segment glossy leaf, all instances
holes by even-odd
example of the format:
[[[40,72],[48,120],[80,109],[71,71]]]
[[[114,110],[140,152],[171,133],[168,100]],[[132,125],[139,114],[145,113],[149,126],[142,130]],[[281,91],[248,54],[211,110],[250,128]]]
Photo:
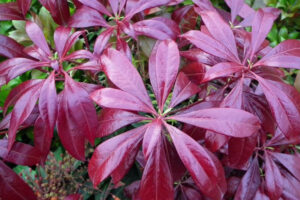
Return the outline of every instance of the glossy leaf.
[[[205,109],[176,115],[169,118],[203,128],[219,133],[229,136],[236,137],[247,137],[252,135],[256,133],[260,127],[259,122],[257,117],[247,112],[241,110],[229,108],[212,108],[210,109]]]
[[[199,189],[206,195],[212,199],[222,199],[224,192],[222,188],[218,187],[218,183],[219,179],[225,179],[224,174],[218,171],[219,169],[215,165],[213,158],[211,158],[212,154],[208,154],[208,152],[195,141],[184,133],[178,129],[174,127],[169,125],[165,125],[167,129],[171,136],[172,140],[181,159],[188,170]]]
[[[98,57],[100,56],[107,45],[110,38],[114,30],[113,28],[108,28],[108,29],[104,31],[97,37],[94,48],[94,54],[97,58]]]
[[[0,55],[8,58],[21,57],[27,57],[27,55],[23,52],[23,48],[25,48],[14,40],[6,36],[2,35],[0,35]],[[0,8],[1,10],[1,6]]]
[[[146,129],[146,125],[141,127],[137,128],[117,136],[104,142],[97,147],[89,163],[88,172],[94,186],[96,186],[105,179],[121,164],[133,156],[135,157],[136,154],[140,145],[141,140]],[[129,159],[133,161],[129,164],[131,165],[135,161],[131,159]]]
[[[155,46],[149,59],[149,73],[151,84],[157,100],[159,109],[163,112],[164,105],[167,98],[175,82],[177,73],[178,73],[180,59],[179,55],[179,51],[177,45],[174,41],[170,40],[164,40],[163,42],[158,42]]]
[[[55,0],[39,0],[42,5],[51,13],[51,15],[56,23],[60,25],[67,25],[70,17],[70,13],[68,4],[67,0],[53,1]]]
[[[0,160],[0,196],[8,200],[35,200],[37,199],[34,193],[30,187],[24,182],[22,178],[21,178],[11,169],[7,166]]]
[[[24,16],[26,16],[27,13],[30,8],[31,2],[31,0],[17,0],[17,3],[19,8]]]
[[[241,65],[229,62],[225,62],[223,63],[219,63],[215,65],[207,70],[203,79],[203,82],[211,81],[212,80],[218,78],[226,77],[233,74],[233,73],[240,72],[242,71],[244,67]]]
[[[24,16],[23,16],[22,12],[19,11],[18,4],[15,2],[10,3],[0,4],[0,21],[13,20],[24,20]]]
[[[17,142],[13,145],[10,151],[9,152],[7,148],[8,146],[8,140],[4,139],[0,140],[0,156],[4,161],[13,163],[19,165],[33,166],[34,165],[39,163],[40,162],[41,154],[39,150],[30,145],[28,145],[23,143]]]

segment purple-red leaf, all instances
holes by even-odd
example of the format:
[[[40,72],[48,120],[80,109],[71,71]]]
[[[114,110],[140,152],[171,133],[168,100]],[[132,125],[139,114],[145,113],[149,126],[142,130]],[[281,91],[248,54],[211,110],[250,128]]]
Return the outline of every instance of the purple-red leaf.
[[[203,82],[205,82],[213,80],[213,79],[225,77],[234,74],[232,73],[240,72],[242,71],[244,67],[241,65],[234,63],[229,62],[225,62],[223,63],[219,63],[210,68],[206,71],[205,76],[203,80]]]
[[[178,34],[180,34],[180,30],[177,24],[173,21],[167,18],[163,17],[157,17],[146,20],[140,21],[134,24],[133,27],[136,35],[142,35],[150,37],[156,39],[160,40],[171,39],[176,39]]]
[[[6,36],[2,35],[0,35],[0,55],[8,58],[19,57],[27,57],[27,55],[23,52],[23,48],[25,48],[14,40]],[[1,6],[0,8],[0,14],[1,12]]]
[[[26,23],[26,31],[28,35],[28,36],[34,43],[36,45],[42,50],[49,56],[51,55],[51,52],[48,45],[43,33],[43,32],[39,26],[36,23],[28,21]]]
[[[300,109],[299,105],[300,95],[295,89],[288,85],[274,81],[265,79],[259,76],[255,75],[255,77],[259,82],[262,89],[266,97],[272,111],[272,113],[279,127],[285,136],[290,139],[299,137],[300,123]]]
[[[100,57],[108,42],[114,30],[113,28],[108,28],[108,29],[104,31],[97,37],[94,47],[94,53],[95,57]]]
[[[0,21],[15,20],[24,20],[24,16],[23,15],[20,11],[16,2],[11,2],[13,3],[8,3],[0,4]]]
[[[105,14],[109,16],[113,16],[111,14],[100,1],[96,0],[79,0],[80,2],[86,6],[87,6],[98,11],[103,14]],[[116,1],[118,0],[114,0]]]
[[[177,105],[183,101],[196,94],[199,90],[198,86],[191,82],[188,78],[184,73],[180,72],[175,83],[174,89],[173,90],[171,102],[169,106],[171,108],[175,107]]]
[[[102,109],[99,120],[99,126],[96,137],[103,137],[109,135],[119,129],[127,125],[138,122],[144,120],[149,118],[147,118],[143,117],[132,112],[124,111],[126,110],[112,109]]]
[[[188,170],[199,189],[207,196],[215,200],[221,200],[225,192],[223,188],[218,185],[220,180],[225,180],[223,169],[216,166],[214,162],[219,160],[212,158],[213,154],[208,153],[205,149],[190,137],[178,129],[172,126],[165,124],[166,127],[171,136],[172,140],[181,159]]]
[[[255,158],[252,162],[251,166],[249,168],[243,177],[238,188],[235,196],[235,200],[251,200],[254,198],[255,194],[259,187],[261,183],[260,176],[259,166],[257,158]]]
[[[154,122],[147,128],[143,142],[144,153],[146,156],[147,163],[146,164],[140,186],[139,195],[140,200],[156,200],[161,199],[170,200],[174,198],[173,189],[173,182],[170,170],[168,165],[164,147],[163,143],[163,139],[161,133],[161,122]]]
[[[49,77],[45,80],[42,87],[41,88],[39,100],[39,108],[40,114],[45,124],[46,128],[49,132],[53,132],[56,121],[57,115],[57,96],[55,82],[55,72],[53,71]]]
[[[34,145],[41,153],[40,159],[41,163],[44,163],[46,161],[48,154],[50,150],[53,135],[53,131],[48,130],[46,126],[45,127],[45,123],[41,117],[40,117],[35,121],[34,128]]]
[[[5,161],[20,165],[32,166],[39,163],[41,159],[41,154],[39,150],[30,145],[24,144],[25,143],[16,142],[12,147],[10,151],[9,152],[7,148],[8,144],[8,141],[4,139],[0,141],[0,157]]]
[[[54,0],[39,0],[42,5],[51,13],[51,15],[56,23],[60,25],[67,25],[68,21],[70,17],[70,13],[68,4],[67,0],[58,0],[60,1]]]
[[[113,49],[108,49],[106,53],[102,57],[102,63],[104,66],[104,70],[108,77],[110,81],[119,88],[124,91],[133,96],[138,100],[144,103],[149,111],[155,112],[147,92],[143,82],[137,70],[128,59],[125,55],[120,52]]]
[[[180,57],[179,52],[177,45],[174,41],[170,40],[166,40],[157,43],[153,49],[152,53],[149,60],[149,73],[151,84],[157,100],[159,109],[163,112],[165,102],[175,82],[176,78],[179,68]]]
[[[31,0],[17,0],[17,3],[19,8],[24,16],[26,16],[27,13],[30,8],[31,2]]]
[[[236,137],[246,137],[250,136],[258,131],[260,127],[258,118],[255,116],[247,112],[241,110],[229,108],[212,108],[210,109],[206,109],[180,114],[173,116],[169,117],[169,119],[173,119],[196,126],[210,130],[219,133],[229,136]]]
[[[0,197],[7,200],[20,200],[18,199],[27,200],[35,200],[37,199],[34,193],[30,187],[24,182],[22,178],[17,175],[14,171],[7,166],[0,160]]]
[[[88,172],[94,186],[96,186],[114,172],[116,168],[120,165],[125,164],[127,159],[132,160],[132,162],[127,164],[127,166],[132,164],[135,161],[129,158],[133,157],[134,158],[138,150],[143,136],[147,126],[144,126],[137,128],[117,136],[104,142],[97,147],[89,163]]]
[[[25,92],[21,97],[17,100],[11,115],[10,124],[8,134],[8,149],[10,150],[15,141],[16,134],[19,127],[29,116],[34,108],[39,97],[41,85],[42,84],[38,84],[34,87],[33,87]]]
[[[279,169],[268,153],[269,152],[265,152],[265,173],[266,189],[269,196],[271,200],[275,200],[279,199],[282,194],[283,190],[283,180]]]

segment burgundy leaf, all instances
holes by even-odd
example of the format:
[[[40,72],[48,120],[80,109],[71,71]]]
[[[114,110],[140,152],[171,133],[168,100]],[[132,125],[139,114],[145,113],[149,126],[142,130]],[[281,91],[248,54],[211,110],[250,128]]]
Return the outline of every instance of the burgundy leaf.
[[[139,199],[143,200],[174,199],[173,188],[173,182],[169,167],[167,161],[162,138],[161,133],[161,123],[157,124],[156,122],[153,122],[152,125],[150,124],[145,134],[143,146],[144,150],[144,154],[146,154],[147,163],[144,170],[139,192]],[[155,127],[149,127],[153,126]]]
[[[117,40],[116,49],[121,52],[125,55],[126,55],[129,60],[132,60],[132,56],[130,48],[127,42],[122,39],[121,40],[118,36]]]
[[[85,5],[98,11],[103,14],[105,14],[109,16],[113,16],[111,14],[100,1],[96,0],[79,0],[81,3]]]
[[[9,107],[14,105],[19,98],[26,92],[36,86],[41,84],[42,82],[42,80],[36,79],[32,79],[34,80],[29,80],[22,83],[18,86],[13,89],[10,93],[6,99],[5,103],[3,107],[3,113],[6,113]]]
[[[205,52],[200,49],[196,48],[192,48],[192,49],[186,51],[182,51],[181,50],[180,55],[187,59],[191,61],[196,62],[199,64],[204,64],[212,66],[220,62],[222,62],[225,60],[212,55]]]
[[[88,172],[94,186],[96,186],[110,175],[119,165],[124,163],[128,159],[136,155],[141,141],[145,131],[147,127],[143,126],[138,128],[137,128],[117,136],[104,142],[97,147],[89,163]],[[129,164],[131,165],[134,160]]]
[[[91,96],[92,100],[94,101],[99,105],[106,108],[111,108],[128,110],[137,111],[148,112],[152,113],[152,110],[146,105],[134,96],[128,93],[121,90],[109,88],[103,88],[92,93]]]
[[[0,157],[5,161],[20,165],[32,166],[39,163],[41,158],[41,154],[39,150],[30,145],[24,144],[25,143],[16,142],[12,147],[10,151],[9,152],[7,148],[8,146],[8,140],[2,139],[4,140],[0,140]]]
[[[71,194],[73,195],[68,195],[68,196],[63,199],[65,200],[80,200],[82,196],[79,194]]]
[[[249,168],[243,177],[240,184],[238,188],[235,196],[235,200],[251,200],[254,198],[255,194],[259,187],[261,183],[260,179],[260,175],[259,166],[257,158],[255,158],[252,162],[251,166]]]
[[[108,49],[106,53],[102,57],[102,63],[104,66],[104,70],[108,77],[112,82],[115,85],[122,90],[134,96],[146,105],[148,110],[152,110],[152,112],[155,112],[147,92],[143,82],[138,72],[125,55],[120,52],[113,49]]]
[[[300,162],[300,157],[296,155],[292,155],[280,153],[274,152],[270,152],[270,155],[278,161],[287,169],[300,181],[300,167],[298,163]]]
[[[223,62],[225,63],[219,63],[210,68],[206,71],[205,76],[203,80],[203,82],[211,81],[212,80],[218,78],[225,77],[237,72],[241,72],[244,68],[243,66],[235,63],[227,62]]]
[[[212,159],[213,154],[209,154],[206,150],[195,141],[187,135],[176,128],[172,126],[165,124],[166,127],[171,136],[172,140],[181,159],[191,175],[196,184],[201,191],[201,192],[212,199],[222,199],[225,192],[222,188],[219,187],[218,183],[219,179],[225,180],[224,173],[222,168],[218,168],[215,164],[216,159]]]
[[[31,2],[31,0],[17,0],[17,3],[19,8],[24,16],[26,16],[27,13],[30,8]]]
[[[204,65],[196,62],[191,62],[193,63],[190,63],[186,66],[181,69],[181,73],[182,72],[195,84],[201,84],[204,77],[205,73],[206,70]]]
[[[233,53],[225,46],[220,42],[208,35],[202,32],[192,30],[182,35],[182,37],[188,40],[197,47],[206,52],[215,56],[234,62],[239,63],[239,62]]]
[[[41,84],[39,84],[25,92],[16,102],[16,103],[12,112],[8,134],[8,149],[10,150],[15,141],[16,134],[19,127],[23,122],[27,119],[34,108],[39,97],[40,92]]]
[[[169,118],[203,128],[219,133],[230,136],[235,137],[247,137],[252,135],[256,133],[260,127],[259,125],[259,121],[257,117],[247,112],[241,110],[229,108],[212,108],[210,109],[206,109],[185,113],[176,115]]]
[[[144,35],[152,38],[160,40],[171,39],[176,39],[180,32],[178,25],[173,21],[167,18],[163,17],[156,17],[151,19],[143,20],[138,22],[133,25],[134,30],[138,36],[140,35]]]
[[[70,18],[69,22],[69,26],[79,28],[83,28],[97,26],[109,27],[102,15],[94,9],[90,8],[86,6],[82,6],[81,8],[77,9],[76,13]]]
[[[50,150],[53,134],[53,131],[49,130],[45,125],[45,123],[41,117],[40,117],[35,121],[34,128],[34,145],[41,153],[40,159],[41,163],[45,163],[46,160],[49,152]]]
[[[174,107],[183,101],[196,94],[199,90],[198,86],[191,82],[188,78],[184,73],[180,72],[176,80],[175,85],[173,91],[171,102],[169,106],[169,108],[173,108]]]
[[[67,39],[62,52],[62,57],[66,56],[67,53],[75,43],[78,39],[85,31],[78,31],[74,33],[69,36],[68,39]]]
[[[64,26],[68,24],[68,21],[70,17],[70,13],[68,4],[67,0],[58,0],[60,1],[54,0],[39,0],[42,5],[51,13],[51,15],[56,23],[60,25],[64,25]]]
[[[14,171],[7,166],[0,160],[0,197],[5,199],[8,200],[20,200],[18,199],[27,200],[35,200],[37,199],[34,193],[30,187],[24,182],[22,178],[17,175]]]
[[[55,81],[55,71],[53,71],[50,75],[44,82],[42,87],[41,88],[39,100],[39,108],[40,114],[46,127],[45,127],[49,132],[53,132],[56,121],[57,115],[57,97]]]
[[[0,4],[0,21],[15,20],[24,20],[24,16],[23,15],[20,11],[16,2],[11,2],[13,3],[8,3]]]
[[[70,54],[63,57],[64,58],[60,60],[62,61],[66,61],[80,59],[87,59],[92,60],[94,57],[92,53],[90,51],[86,50],[79,50],[74,52],[73,52]],[[71,69],[77,68],[77,69],[81,68],[79,66],[81,65],[77,66]],[[82,66],[87,63],[85,63],[80,66]],[[94,63],[94,68],[96,67]]]
[[[152,53],[149,60],[149,73],[151,84],[157,100],[160,111],[163,111],[165,102],[175,82],[176,78],[179,68],[180,57],[179,52],[177,45],[174,41],[170,40],[166,40],[157,43],[153,49]]]
[[[27,57],[27,55],[23,52],[23,48],[25,48],[14,40],[6,36],[2,35],[0,35],[0,55],[8,58],[19,57]],[[1,4],[0,7],[0,13],[2,13],[1,10]]]
[[[300,129],[300,112],[299,101],[300,97],[297,91],[286,84],[264,79],[262,77],[255,75],[255,77],[259,82],[262,89],[267,99],[272,111],[274,117],[279,127],[283,133],[287,138],[297,138],[299,135],[298,131],[296,131]]]
[[[67,41],[70,35],[72,29],[68,27],[63,27],[61,26],[56,29],[54,33],[54,40],[57,53],[58,51],[58,55],[61,59],[63,56],[63,51],[65,47]]]
[[[255,16],[252,23],[252,30],[251,45],[251,49],[250,60],[252,59],[254,55],[259,49],[264,40],[271,29],[274,21],[278,16],[280,12],[276,9],[275,8],[271,8],[266,10],[260,9],[256,12]]]
[[[295,68],[299,68],[300,52],[300,42],[297,40],[286,40],[281,43],[274,48],[269,52],[263,58],[257,62],[254,66],[262,66],[260,65],[276,67]]]
[[[97,37],[94,47],[94,53],[95,57],[97,57],[101,56],[102,53],[105,48],[106,47],[109,40],[114,30],[113,28],[108,28],[108,29],[104,31]]]
[[[102,109],[101,112],[99,120],[99,126],[98,131],[96,136],[99,137],[103,137],[109,135],[119,129],[127,125],[138,122],[144,120],[149,118],[147,118],[143,117],[132,112],[124,111],[126,110],[112,109]]]
[[[230,27],[222,18],[216,11],[206,10],[207,11],[202,11],[199,13],[207,28],[210,33],[214,38],[216,40],[222,44],[226,47],[227,47],[234,57],[236,63],[240,63],[237,51],[237,49],[234,36],[232,31]]]
[[[28,36],[34,43],[36,45],[42,50],[49,56],[51,56],[51,52],[48,45],[43,33],[43,32],[39,26],[36,23],[28,21],[26,23],[26,31],[28,35]]]
[[[81,87],[81,85],[73,80],[65,72],[65,86],[64,90],[61,94],[58,111],[57,127],[59,136],[64,146],[69,152],[72,155],[76,158],[80,160],[84,160],[84,153],[85,137],[93,146],[95,137],[95,131],[97,127],[97,118],[96,111],[92,102],[89,98],[89,95],[86,90]]]
[[[300,184],[299,180],[295,178],[287,172],[286,171],[282,171],[283,185],[283,191],[282,198],[285,199],[298,199],[300,195],[299,184]]]
[[[267,194],[268,194],[271,200],[275,200],[279,199],[282,194],[283,190],[283,180],[279,169],[276,165],[275,163],[269,155],[269,154],[266,150],[265,155],[265,164],[266,162],[265,169],[265,177]]]

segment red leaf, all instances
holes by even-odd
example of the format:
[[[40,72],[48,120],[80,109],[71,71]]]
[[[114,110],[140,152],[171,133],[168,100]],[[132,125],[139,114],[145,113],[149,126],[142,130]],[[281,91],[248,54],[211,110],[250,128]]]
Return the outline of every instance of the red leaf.
[[[155,112],[147,92],[143,82],[138,72],[125,55],[120,52],[113,49],[108,49],[102,57],[102,63],[104,66],[104,70],[108,77],[112,82],[115,85],[122,90],[134,96],[148,107],[147,109]]]
[[[277,67],[294,68],[298,68],[300,67],[299,62],[300,58],[300,42],[297,40],[286,40],[281,43],[274,48],[265,56],[254,65],[255,66],[268,66]]]
[[[16,142],[12,147],[10,151],[9,152],[7,148],[8,144],[8,141],[4,139],[0,141],[0,157],[5,161],[20,165],[32,166],[39,163],[41,159],[41,154],[39,150],[30,145],[24,144],[25,143]]]
[[[202,11],[199,13],[207,28],[210,33],[214,38],[216,40],[225,46],[231,52],[234,57],[234,61],[237,63],[241,63],[238,56],[237,49],[235,41],[235,36],[234,38],[233,32],[230,27],[222,18],[218,13],[218,12],[211,10],[204,10],[206,11]]]
[[[17,3],[19,8],[24,16],[26,16],[27,13],[30,8],[31,2],[31,0],[17,0]]]
[[[220,42],[208,35],[202,32],[192,30],[182,35],[182,37],[188,40],[197,47],[206,52],[215,56],[234,62],[239,63],[239,62],[236,57],[232,53],[229,49]]]
[[[151,84],[157,100],[160,111],[163,111],[165,102],[175,82],[176,78],[179,68],[180,57],[179,52],[177,45],[174,41],[170,40],[166,40],[157,43],[153,49],[151,55],[149,59],[149,73]]]
[[[51,52],[48,45],[43,33],[43,32],[39,26],[36,23],[28,21],[26,22],[26,26],[25,28],[29,38],[33,41],[35,45],[36,45],[42,50],[49,56],[51,56]]]
[[[57,1],[53,0],[39,0],[42,5],[51,13],[51,15],[56,23],[60,25],[67,25],[68,21],[70,17],[70,13],[68,4],[67,0],[61,0]]]
[[[292,155],[280,153],[274,152],[270,152],[270,155],[282,164],[285,168],[289,170],[291,174],[293,174],[300,182],[300,164],[299,166],[300,161],[300,157],[296,155]]]
[[[279,169],[269,155],[269,154],[266,150],[265,152],[265,172],[266,188],[268,195],[269,196],[271,200],[276,200],[280,198],[282,194],[283,190],[283,180],[280,172]]]
[[[250,166],[245,175],[244,175],[238,188],[235,196],[235,200],[251,200],[254,198],[255,194],[259,187],[261,183],[260,179],[260,175],[259,166],[257,158],[255,158],[252,162],[251,166]]]
[[[34,127],[34,146],[41,152],[41,156],[40,157],[41,163],[43,163],[46,161],[48,154],[50,150],[53,134],[53,130],[52,132],[48,130],[44,124],[46,124],[40,116],[35,122]]]
[[[30,90],[38,85],[41,85],[43,81],[39,79],[32,79],[34,80],[29,80],[22,83],[16,87],[11,91],[6,99],[5,103],[3,107],[3,113],[6,113],[9,107],[14,105],[19,98],[25,93],[29,90]]]
[[[82,196],[79,194],[71,194],[73,195],[68,195],[68,196],[63,199],[65,200],[80,200]]]
[[[83,28],[97,26],[109,27],[102,15],[94,9],[90,8],[86,6],[82,6],[81,8],[77,9],[76,13],[70,18],[69,22],[69,26],[79,28]],[[89,1],[91,0],[87,0]]]
[[[271,29],[274,21],[278,16],[280,14],[279,10],[278,10],[274,8],[269,8],[265,9],[259,9],[256,13],[252,23],[252,29],[251,46],[251,50],[250,59],[251,61],[254,55],[260,48],[267,35]]]
[[[87,6],[98,11],[103,14],[110,16],[112,16],[111,14],[100,1],[96,0],[79,0],[80,2],[86,6]]]
[[[193,83],[197,85],[202,83],[202,81],[204,77],[205,71],[206,71],[205,66],[201,64],[196,62],[191,62],[193,63],[190,63],[181,69],[181,73],[182,71]]]
[[[50,75],[44,82],[42,87],[41,88],[39,100],[39,108],[40,114],[46,127],[44,128],[50,132],[53,132],[57,117],[57,97],[55,81],[55,71],[53,71]]]
[[[85,31],[78,31],[76,32],[75,32],[68,37],[68,39],[67,39],[62,52],[62,56],[61,58],[65,57],[66,56],[68,52],[71,48],[76,42],[79,38]]]
[[[163,199],[170,200],[174,198],[173,189],[173,182],[169,167],[167,161],[163,143],[163,139],[161,133],[161,123],[157,124],[157,122],[153,122],[152,125],[150,124],[149,126],[155,126],[153,127],[149,127],[145,133],[143,146],[147,161],[143,174],[140,186],[139,195],[140,200],[154,200]]]
[[[16,2],[11,2],[13,3],[8,3],[0,4],[0,21],[15,20],[24,20],[24,16],[23,15],[21,11],[20,13],[18,6]]]
[[[140,116],[132,112],[124,111],[126,110],[112,109],[102,109],[101,112],[99,120],[99,126],[98,131],[96,136],[99,137],[104,137],[111,134],[121,128],[127,125],[141,121],[149,118],[147,118]]]
[[[103,88],[92,93],[90,97],[94,101],[99,105],[106,108],[122,109],[126,110],[139,111],[152,113],[153,111],[146,105],[134,96],[128,93],[121,90],[110,88]]]
[[[59,27],[55,30],[54,35],[54,39],[56,50],[57,51],[60,58],[62,58],[64,48],[69,37],[72,29],[68,27]]]
[[[104,31],[97,37],[94,47],[94,53],[95,57],[100,57],[103,51],[107,45],[109,40],[113,33],[114,29],[112,28],[108,28],[108,29]]]
[[[141,127],[137,128],[117,136],[104,142],[97,147],[89,163],[88,172],[94,186],[96,186],[109,176],[119,165],[124,163],[128,159],[135,156],[139,148],[141,140],[147,127],[146,125]],[[130,165],[133,163],[134,159]]]
[[[6,36],[2,35],[0,35],[0,55],[8,58],[21,57],[27,57],[27,55],[23,52],[23,48],[25,48],[14,40]],[[0,6],[0,15],[2,14],[1,7],[2,3]],[[1,15],[0,18],[1,20]]]
[[[18,176],[14,171],[7,166],[0,160],[0,196],[5,199],[8,200],[16,200],[20,199],[27,200],[35,200],[37,199],[34,193],[30,187],[23,181],[23,179]]]
[[[203,82],[205,82],[213,80],[213,79],[225,77],[237,72],[241,72],[244,68],[243,66],[235,63],[227,62],[222,62],[224,63],[219,63],[210,68],[206,71],[205,76],[203,79]]]
[[[180,72],[176,80],[175,85],[173,91],[172,98],[170,103],[169,108],[173,108],[174,107],[183,101],[187,99],[196,94],[199,90],[198,86],[191,82],[188,78],[184,73]]]
[[[89,98],[87,91],[81,87],[81,85],[73,80],[65,73],[65,88],[61,95],[58,111],[57,127],[60,138],[64,146],[69,152],[72,155],[76,158],[80,160],[84,160],[84,150],[85,138],[87,138],[93,146],[95,136],[95,132],[97,125],[97,118],[96,111],[92,102]]]
[[[258,80],[263,91],[267,99],[272,111],[272,113],[280,129],[286,137],[291,139],[299,137],[300,123],[300,111],[299,102],[300,96],[298,92],[293,88],[285,84],[265,79],[259,76],[255,75],[256,80]]]
[[[41,83],[28,90],[17,100],[11,115],[10,124],[8,134],[8,147],[9,151],[12,147],[12,146],[15,141],[16,134],[19,127],[29,116],[34,108],[39,97],[40,93]]]
[[[283,185],[283,191],[282,198],[285,199],[289,199],[293,200],[294,199],[298,199],[300,195],[299,184],[300,184],[299,180],[295,178],[287,172],[286,171],[282,171]]]
[[[158,40],[175,39],[176,39],[180,32],[178,25],[173,21],[167,18],[163,17],[156,17],[149,19],[140,21],[132,25],[137,36],[142,35],[150,37]]]
[[[176,128],[172,126],[165,124],[166,127],[171,136],[172,140],[181,159],[191,175],[196,184],[201,191],[203,193],[207,196],[212,199],[222,199],[225,192],[223,189],[218,186],[220,179],[225,180],[223,169],[216,166],[215,163],[217,159],[212,158],[213,154],[208,153],[205,149],[190,137]]]
[[[260,127],[259,125],[259,121],[257,117],[247,112],[241,110],[229,108],[212,108],[210,109],[206,109],[185,113],[169,117],[169,119],[173,119],[196,126],[210,130],[215,132],[234,137],[246,137],[250,136],[258,131]]]

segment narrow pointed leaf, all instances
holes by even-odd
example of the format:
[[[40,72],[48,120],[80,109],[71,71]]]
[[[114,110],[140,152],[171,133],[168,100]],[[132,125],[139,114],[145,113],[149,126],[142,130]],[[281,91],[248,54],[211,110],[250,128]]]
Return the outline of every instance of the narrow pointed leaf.
[[[87,6],[98,11],[103,14],[110,16],[112,16],[111,14],[100,1],[96,0],[79,0],[79,2],[80,2],[86,6]]]
[[[255,116],[247,112],[241,110],[229,108],[212,108],[210,109],[205,109],[176,115],[169,118],[203,128],[219,133],[229,136],[236,137],[246,137],[250,136],[258,131],[260,127],[258,118]]]
[[[27,13],[30,8],[31,2],[31,0],[17,0],[17,3],[19,8],[24,16],[26,16]]]
[[[149,73],[151,84],[157,100],[159,109],[162,111],[166,100],[175,82],[176,78],[179,68],[179,64],[180,60],[179,51],[177,45],[174,41],[170,40],[166,40],[157,43],[154,48],[150,57],[149,62]]]
[[[51,13],[51,15],[56,23],[60,25],[64,25],[64,26],[68,24],[68,21],[70,17],[70,12],[67,0],[61,0],[57,1],[51,0],[39,0],[42,5]]]
[[[108,28],[108,29],[104,31],[97,37],[94,47],[94,55],[97,57],[99,57],[102,53],[106,46],[114,30],[113,28]]]
[[[54,33],[54,39],[56,50],[57,51],[60,58],[62,58],[64,48],[69,37],[72,29],[68,27],[63,27],[61,26],[56,29]]]
[[[227,62],[222,62],[224,63],[219,63],[215,65],[207,70],[203,79],[203,82],[211,81],[212,80],[218,78],[226,77],[231,75],[237,72],[241,72],[242,71],[244,67],[241,65],[235,63]]]
[[[121,164],[129,158],[137,153],[141,140],[146,129],[146,125],[141,127],[137,128],[117,136],[104,142],[97,147],[89,163],[88,172],[94,186],[96,186],[109,176],[110,176],[113,171]]]
[[[8,58],[21,57],[27,57],[27,56],[23,50],[24,47],[18,43],[14,40],[6,36],[2,35],[0,35],[0,55]]]
[[[18,199],[27,200],[35,200],[37,199],[34,193],[30,187],[24,182],[22,178],[17,175],[14,171],[7,166],[0,160],[0,194],[1,198],[4,198],[8,200],[20,200]]]

